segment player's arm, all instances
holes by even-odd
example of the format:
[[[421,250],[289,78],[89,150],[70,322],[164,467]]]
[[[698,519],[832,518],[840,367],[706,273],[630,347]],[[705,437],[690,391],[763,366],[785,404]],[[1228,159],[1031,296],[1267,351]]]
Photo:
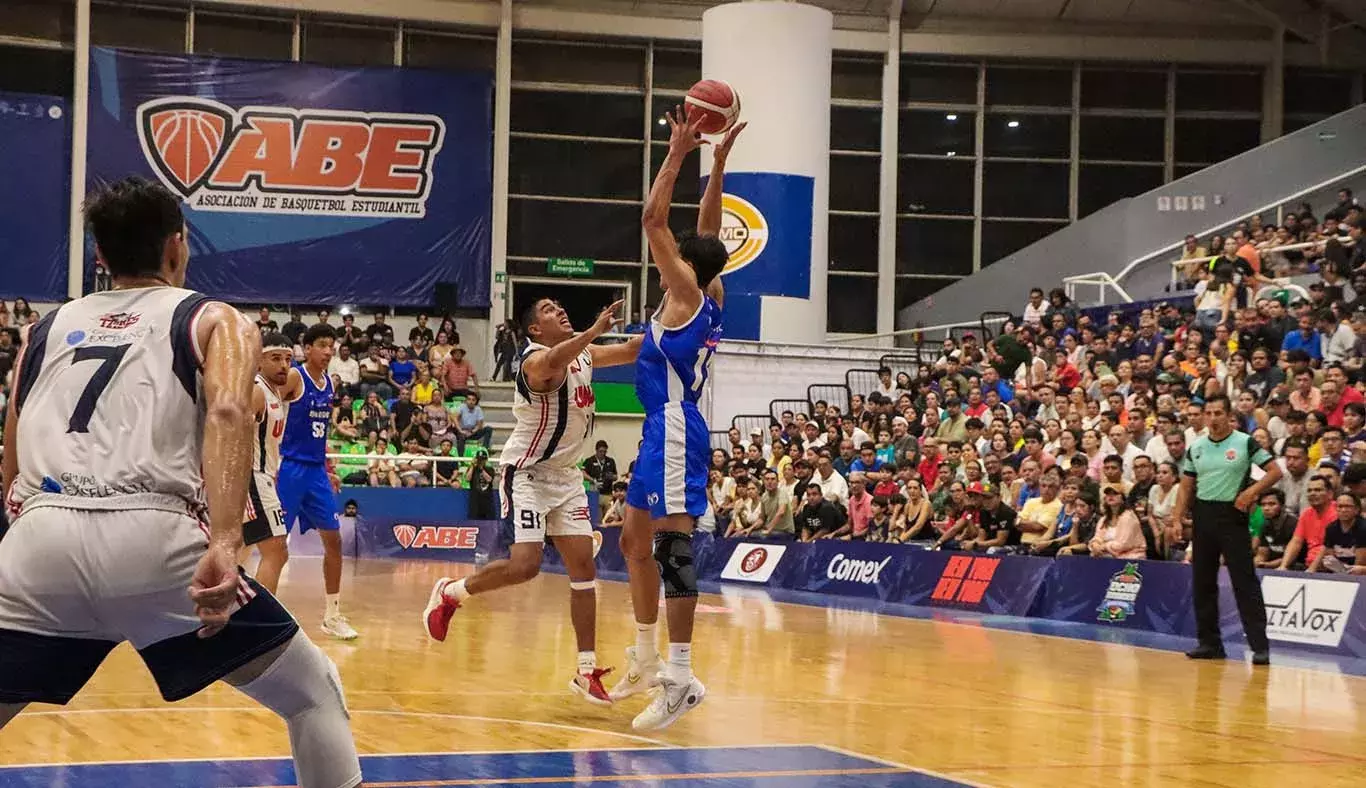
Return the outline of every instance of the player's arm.
[[[671,133],[668,153],[655,178],[643,211],[642,222],[652,256],[661,276],[661,280],[673,299],[678,299],[690,310],[695,309],[702,298],[694,270],[682,259],[672,231],[668,224],[668,216],[677,177],[687,154],[704,144],[695,125],[687,121],[681,107],[674,114],[665,114]]]
[[[728,132],[722,142],[714,148],[711,170],[707,186],[700,203],[697,230],[698,235],[718,236],[721,229],[724,173],[727,159],[736,139],[747,123],[739,123]]]
[[[639,353],[643,340],[643,335],[636,335],[626,342],[609,345],[589,345],[588,349],[594,366],[604,368],[624,365],[634,363]]]
[[[250,474],[252,433],[255,403],[260,393],[253,384],[261,348],[259,330],[230,307],[215,303],[207,307],[197,326],[198,340],[205,349],[203,368],[203,384],[206,408],[202,459],[209,516],[211,543],[235,551],[241,544],[241,514],[245,509],[247,497],[247,480]]]
[[[599,337],[610,330],[618,321],[616,313],[624,302],[617,300],[602,310],[594,324],[587,330],[579,333],[546,350],[532,352],[522,363],[522,372],[533,390],[545,391],[557,388],[565,378],[568,366],[575,359]],[[594,364],[598,363],[594,355]]]
[[[258,424],[265,419],[266,407],[266,402],[264,394],[259,387],[253,385],[251,395],[251,402],[254,421]]]

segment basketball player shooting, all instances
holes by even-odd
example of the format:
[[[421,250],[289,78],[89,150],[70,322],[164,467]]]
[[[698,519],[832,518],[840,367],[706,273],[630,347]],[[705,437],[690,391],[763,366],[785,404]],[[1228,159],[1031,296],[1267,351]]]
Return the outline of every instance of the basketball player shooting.
[[[327,324],[317,324],[307,329],[302,338],[305,360],[294,368],[302,383],[298,395],[290,404],[281,445],[282,460],[278,478],[278,491],[288,527],[297,522],[301,533],[318,530],[324,553],[323,568],[325,592],[325,606],[322,631],[340,640],[353,640],[359,635],[341,611],[342,548],[339,516],[335,495],[341,486],[326,456],[334,393],[332,380],[326,371],[334,351],[335,331]]]
[[[632,724],[638,731],[665,728],[702,701],[706,688],[691,672],[691,643],[698,590],[692,550],[692,532],[696,521],[707,509],[708,464],[711,452],[708,427],[698,405],[721,334],[723,291],[720,275],[727,261],[727,252],[719,237],[725,161],[744,124],[735,125],[715,149],[709,181],[700,206],[697,232],[675,238],[667,222],[676,179],[686,155],[703,144],[696,125],[701,119],[688,120],[681,109],[667,119],[671,129],[669,150],[649,194],[642,221],[666,296],[651,320],[635,366],[636,392],[646,411],[641,448],[628,489],[621,548],[627,560],[637,631],[637,645],[627,649],[628,670],[610,694],[615,701],[660,685],[662,690]],[[655,636],[661,579],[665,589],[669,642],[668,662],[661,667]]]
[[[276,481],[280,466],[280,449],[290,402],[299,398],[303,389],[302,375],[291,366],[293,356],[292,343],[280,333],[269,333],[263,337],[261,359],[252,394],[252,406],[255,418],[252,470],[247,507],[243,522],[244,560],[254,546],[262,556],[256,571],[256,580],[273,594],[277,592],[280,577],[288,558],[285,515],[276,488]]]
[[[111,650],[125,639],[138,651],[166,701],[181,701],[221,679],[281,716],[287,723],[299,785],[309,788],[347,788],[360,784],[361,773],[336,668],[271,593],[237,568],[252,461],[252,391],[261,345],[259,330],[232,307],[183,288],[190,253],[179,199],[162,186],[131,177],[92,196],[84,208],[99,258],[112,275],[113,288],[64,304],[27,329],[15,374],[15,396],[9,401],[2,483],[13,526],[0,548],[0,728],[31,702],[65,704],[85,685]]]
[[[517,424],[500,454],[502,515],[509,520],[515,537],[508,559],[490,562],[473,575],[456,581],[445,576],[436,582],[422,620],[430,639],[445,641],[453,614],[472,596],[529,581],[540,573],[546,537],[551,539],[564,562],[570,581],[570,613],[577,640],[578,664],[569,688],[591,704],[607,705],[612,702],[600,679],[611,670],[596,667],[596,582],[593,535],[589,507],[578,463],[593,426],[595,401],[592,389],[592,368],[624,365],[635,361],[643,340],[638,336],[623,344],[593,345],[593,341],[613,327],[622,300],[605,307],[591,328],[576,335],[562,306],[550,298],[537,299],[521,316],[521,328],[529,341],[522,351],[512,410]]]

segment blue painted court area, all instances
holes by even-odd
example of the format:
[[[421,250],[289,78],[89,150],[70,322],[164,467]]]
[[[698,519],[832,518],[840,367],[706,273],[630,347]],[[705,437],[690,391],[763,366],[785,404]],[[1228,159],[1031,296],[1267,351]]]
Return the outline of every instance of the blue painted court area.
[[[688,748],[370,756],[361,758],[365,782],[392,787],[570,785],[609,788],[647,785],[677,788],[936,788],[965,785],[952,780],[815,745],[760,747]],[[0,787],[126,788],[130,786],[193,786],[197,788],[257,788],[294,785],[294,771],[289,759],[150,762],[0,768]]]

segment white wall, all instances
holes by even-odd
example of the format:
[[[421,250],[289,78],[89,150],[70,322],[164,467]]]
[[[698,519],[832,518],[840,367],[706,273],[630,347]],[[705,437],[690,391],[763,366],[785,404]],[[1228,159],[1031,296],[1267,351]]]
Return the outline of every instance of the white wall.
[[[873,349],[828,345],[823,346],[722,341],[714,357],[711,375],[712,395],[709,422],[713,430],[727,429],[735,415],[769,413],[769,403],[775,399],[805,399],[808,385],[822,383],[843,384],[846,370],[857,367],[876,367],[882,355],[893,351],[881,348]]]

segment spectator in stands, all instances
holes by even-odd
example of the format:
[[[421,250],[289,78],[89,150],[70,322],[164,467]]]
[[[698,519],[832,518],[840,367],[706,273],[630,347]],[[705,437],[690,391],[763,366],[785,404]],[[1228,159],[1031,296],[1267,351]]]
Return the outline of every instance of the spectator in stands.
[[[392,404],[390,408],[390,417],[389,432],[391,441],[402,445],[401,435],[406,431],[413,419],[413,414],[422,409],[412,401],[410,389],[405,387],[399,389],[398,397]]]
[[[760,525],[749,533],[750,538],[778,541],[790,541],[794,538],[793,505],[791,494],[779,482],[778,473],[772,469],[767,469],[762,473],[763,491],[759,498],[760,508]]]
[[[1331,494],[1332,485],[1329,477],[1317,475],[1310,480],[1307,491],[1307,505],[1299,516],[1293,536],[1285,549],[1279,568],[1285,570],[1295,568],[1303,549],[1304,566],[1315,566],[1324,547],[1324,539],[1328,525],[1337,519],[1336,505]]]
[[[585,481],[592,485],[604,499],[611,494],[612,489],[618,479],[617,465],[614,459],[608,455],[609,445],[605,440],[599,440],[595,442],[594,453],[583,462],[581,468]]]
[[[405,453],[412,454],[430,454],[433,435],[433,430],[427,423],[425,408],[414,409],[411,420],[408,425],[400,434],[400,439],[405,447]],[[415,447],[409,448],[410,440],[416,441]]]
[[[1144,536],[1137,516],[1125,503],[1125,490],[1116,484],[1103,484],[1101,512],[1095,533],[1087,546],[1092,557],[1108,557],[1132,560],[1144,558],[1147,553]]]
[[[440,440],[433,453],[434,461],[435,486],[452,487],[460,488],[461,483],[459,463],[454,459],[454,449],[452,440],[447,438]]]
[[[386,323],[386,315],[384,311],[377,311],[374,316],[374,321],[365,331],[366,336],[371,345],[388,346],[393,345],[394,335],[392,326]]]
[[[853,472],[848,480],[849,494],[845,508],[847,516],[844,523],[835,531],[817,538],[826,538],[865,541],[867,537],[872,515],[872,496],[867,489],[867,480],[862,472]]]
[[[488,455],[487,451],[479,451],[469,465],[465,478],[465,486],[470,492],[470,519],[492,519],[496,516],[494,512],[493,499],[494,473],[487,465]]]
[[[433,401],[442,402],[443,398],[438,384],[432,379],[428,370],[423,366],[418,369],[416,381],[412,384],[412,398],[415,403],[424,407]]]
[[[355,414],[352,397],[348,394],[343,394],[332,408],[331,427],[331,436],[333,440],[355,441],[359,439],[360,433],[355,423]]]
[[[278,332],[278,324],[272,319],[270,308],[262,306],[259,310],[259,315],[256,324],[263,336],[268,333]]]
[[[378,436],[386,433],[390,426],[391,418],[388,410],[376,391],[371,390],[366,396],[363,404],[359,412],[360,419],[358,428],[362,434],[374,433]]]
[[[1287,547],[1293,538],[1297,525],[1297,517],[1285,508],[1284,494],[1280,490],[1273,488],[1262,495],[1259,505],[1250,518],[1250,532],[1253,538],[1253,544],[1256,566],[1260,568],[1280,568]]]
[[[741,538],[746,537],[763,524],[761,504],[759,498],[758,486],[751,477],[743,477],[737,484],[737,497],[730,524],[725,533],[725,538]]]
[[[4,331],[0,331],[0,384],[8,377],[13,367],[18,354],[18,349],[11,337],[10,333]]]
[[[417,368],[417,363],[409,357],[407,347],[398,347],[395,352],[395,357],[389,364],[389,383],[396,390],[411,386],[416,376]]]
[[[1317,362],[1322,360],[1322,344],[1320,335],[1313,327],[1313,318],[1306,312],[1297,318],[1297,330],[1286,333],[1281,346],[1282,353],[1287,355],[1296,351],[1301,351],[1306,354],[1310,360]]]
[[[610,498],[605,504],[605,512],[602,522],[603,527],[619,527],[624,523],[625,505],[625,496],[628,485],[623,480],[612,483]]]
[[[479,405],[480,398],[476,392],[466,394],[464,401],[455,410],[455,425],[457,449],[461,455],[465,455],[465,446],[468,441],[476,441],[481,443],[486,451],[491,447],[492,429],[486,425],[484,412]]]
[[[372,393],[377,394],[382,401],[390,399],[394,396],[395,388],[389,383],[389,362],[382,357],[379,347],[372,345],[369,349],[366,358],[360,361],[358,365],[360,381],[360,388],[362,395],[368,397]]]
[[[1035,287],[1030,290],[1028,300],[1023,311],[1023,324],[1032,328],[1038,329],[1042,327],[1044,317],[1048,310],[1044,302],[1044,291],[1040,288]]]
[[[437,331],[434,344],[427,348],[427,363],[434,376],[440,375],[441,370],[453,347],[449,342],[448,334],[443,331]]]
[[[426,345],[430,345],[434,340],[435,336],[433,330],[428,327],[429,316],[425,314],[419,314],[417,317],[417,324],[409,331],[409,342],[420,339]]]
[[[328,376],[334,376],[342,381],[342,387],[338,394],[348,394],[354,397],[362,395],[360,384],[361,380],[359,362],[352,356],[350,347],[342,344],[329,363],[327,370]]]
[[[294,344],[298,345],[308,326],[302,322],[302,317],[301,312],[297,309],[290,309],[290,315],[291,319],[280,328],[280,332]]]
[[[804,489],[805,504],[795,519],[800,528],[800,542],[810,542],[835,532],[843,525],[845,517],[841,509],[825,499],[820,486],[816,484],[809,484]]]
[[[431,441],[434,448],[444,441],[454,442],[454,434],[451,429],[450,414],[441,398],[437,396],[432,398],[425,406],[426,421],[432,432]]]
[[[397,487],[401,486],[398,471],[398,464],[393,459],[374,459],[369,462],[369,486],[374,487],[382,486]],[[395,445],[382,438],[376,439],[378,433],[370,432],[371,442],[366,453],[382,455],[397,455],[398,451]]]
[[[370,344],[367,337],[355,324],[354,315],[349,313],[342,316],[343,324],[337,339],[338,348],[347,348],[351,356],[360,356],[366,352]]]
[[[518,335],[515,321],[508,320],[497,328],[494,345],[495,368],[491,380],[499,380],[500,373],[504,381],[511,380],[513,375],[513,361],[517,353],[518,341]]]
[[[441,378],[442,387],[448,401],[464,397],[470,393],[478,392],[478,381],[471,363],[465,357],[465,352],[463,348],[457,346],[452,348],[449,356],[442,367]]]

